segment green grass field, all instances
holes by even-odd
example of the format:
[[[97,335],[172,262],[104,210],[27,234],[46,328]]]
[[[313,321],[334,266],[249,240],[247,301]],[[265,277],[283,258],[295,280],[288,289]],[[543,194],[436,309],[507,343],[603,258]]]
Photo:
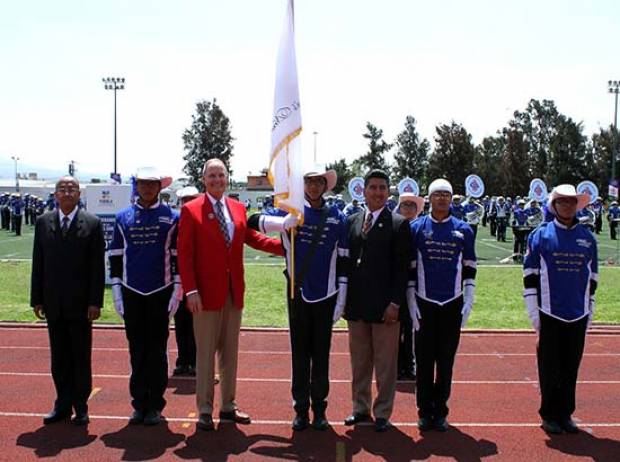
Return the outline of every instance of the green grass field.
[[[489,234],[489,229],[480,227],[477,240],[476,249],[480,265],[498,264],[512,254],[513,244],[511,231],[507,231],[508,243],[498,242]],[[22,236],[17,237],[12,233],[2,230],[0,232],[0,259],[30,259],[32,254],[33,227],[24,225]],[[606,262],[611,259],[617,265],[620,260],[620,241],[610,241],[608,229],[604,224],[603,233],[597,236],[599,249],[599,258],[601,262]],[[246,246],[245,255],[245,261],[259,263],[275,263],[282,262],[281,257],[276,257],[257,251]]]
[[[485,328],[528,328],[529,326],[521,296],[522,288],[521,268],[513,266],[508,267],[481,267],[478,272],[476,302],[468,327]],[[246,305],[243,322],[244,326],[258,326],[287,327],[284,275],[282,275],[283,266],[246,263]],[[27,261],[0,261],[0,320],[34,322],[35,318],[29,305],[30,272],[31,264]],[[601,271],[597,301],[596,322],[620,324],[620,269],[616,267],[603,267]],[[110,290],[106,289],[104,308],[101,321],[116,323],[121,321],[112,307]],[[339,326],[344,326],[343,321],[339,321]]]

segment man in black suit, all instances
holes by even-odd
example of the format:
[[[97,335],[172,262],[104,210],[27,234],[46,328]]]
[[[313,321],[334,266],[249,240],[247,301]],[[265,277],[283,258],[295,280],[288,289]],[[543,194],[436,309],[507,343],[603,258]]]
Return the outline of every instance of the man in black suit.
[[[104,260],[105,244],[100,219],[78,208],[80,193],[78,180],[67,175],[56,182],[55,197],[60,207],[37,218],[34,241],[31,287],[31,305],[37,318],[47,320],[50,343],[52,375],[57,395],[53,410],[42,420],[45,425],[70,418],[72,406],[76,413],[72,423],[83,426],[89,422],[87,402],[92,388],[91,358],[92,340],[92,321],[99,318],[103,300],[105,276]]]
[[[386,173],[380,170],[373,170],[366,175],[364,192],[367,210],[348,217],[350,257],[347,298],[344,318],[348,321],[350,350],[352,369],[352,389],[353,413],[344,421],[347,426],[370,419],[371,407],[375,418],[375,430],[379,432],[386,431],[392,410],[396,387],[399,332],[399,312],[401,303],[405,298],[410,262],[410,231],[408,219],[390,212],[386,205],[389,194],[389,179]],[[371,391],[373,368],[377,379],[377,397],[372,404]]]

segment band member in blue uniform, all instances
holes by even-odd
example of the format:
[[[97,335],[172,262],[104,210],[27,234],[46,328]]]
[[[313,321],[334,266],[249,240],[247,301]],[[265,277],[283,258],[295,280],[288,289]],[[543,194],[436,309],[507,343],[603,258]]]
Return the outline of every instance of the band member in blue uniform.
[[[556,218],[539,226],[529,237],[527,253],[524,262],[524,300],[532,325],[539,335],[537,353],[541,400],[539,412],[542,419],[542,428],[549,433],[577,433],[578,429],[572,418],[575,407],[575,394],[578,371],[584,348],[586,329],[593,316],[595,305],[594,297],[598,279],[597,242],[592,233],[580,224],[576,218],[576,212],[586,206],[589,201],[589,194],[578,194],[572,185],[559,185],[549,195],[549,208]]]
[[[474,199],[476,198],[470,197],[463,203],[462,209],[464,216],[464,221],[468,223],[473,232],[474,240],[476,239],[478,226],[479,225],[484,214],[484,206]]]
[[[465,220],[465,214],[464,207],[462,203],[462,199],[460,195],[455,194],[452,199],[452,203],[450,207],[450,214],[454,217],[460,220]]]
[[[358,213],[364,210],[364,208],[363,207],[359,205],[359,201],[357,199],[353,199],[352,202],[345,207],[344,212],[347,217],[356,213]]]
[[[497,225],[497,241],[506,242],[506,229],[510,220],[512,206],[505,200],[503,196],[499,196],[495,205],[495,218]]]
[[[597,197],[593,207],[593,211],[595,212],[595,230],[596,234],[600,234],[602,230],[603,218],[604,209],[603,205],[603,201],[601,197]]]
[[[24,201],[19,193],[14,193],[10,205],[11,216],[12,230],[15,232],[16,236],[20,236],[21,234],[22,223],[25,207]]]
[[[417,366],[416,396],[419,417],[418,426],[421,431],[435,429],[445,432],[448,428],[447,417],[449,410],[447,404],[450,395],[454,361],[460,338],[460,329],[465,326],[473,306],[477,266],[473,234],[470,226],[449,214],[453,187],[445,179],[437,179],[430,184],[431,215],[416,219],[411,225],[414,258],[407,291],[407,299],[414,326],[418,331],[415,336],[415,347]]]
[[[130,392],[134,411],[129,420],[129,424],[157,425],[161,420],[161,413],[167,403],[164,398],[168,377],[167,341],[169,334],[169,317],[175,313],[182,295],[180,281],[177,271],[177,252],[176,248],[178,221],[178,213],[159,201],[159,192],[171,184],[172,178],[160,176],[154,168],[147,167],[138,170],[136,177],[138,197],[136,203],[117,213],[112,242],[109,248],[110,269],[115,310],[124,318],[131,363]]]
[[[303,225],[297,228],[295,236],[295,251],[294,255],[295,283],[294,300],[287,296],[292,360],[292,387],[293,405],[296,415],[292,424],[293,431],[302,431],[309,426],[309,409],[313,412],[312,428],[325,431],[329,425],[326,415],[327,401],[329,390],[329,357],[333,323],[343,315],[347,293],[347,270],[349,255],[346,218],[336,201],[332,206],[327,206],[323,197],[324,193],[335,186],[337,179],[336,172],[315,166],[304,174],[304,194],[306,200]],[[287,230],[296,226],[296,218],[280,209],[275,209],[268,215],[254,215],[248,220],[248,225],[262,232],[280,231],[287,263],[288,295],[290,291],[292,265],[291,238]]]
[[[617,228],[620,221],[620,209],[617,201],[612,201],[608,209],[607,216],[610,228],[610,237],[613,241],[617,239]]]
[[[517,208],[514,210],[512,222],[513,237],[514,241],[513,252],[513,260],[521,262],[525,253],[526,244],[528,235],[531,230],[528,223],[528,215],[525,209],[525,200],[520,198],[517,202]]]

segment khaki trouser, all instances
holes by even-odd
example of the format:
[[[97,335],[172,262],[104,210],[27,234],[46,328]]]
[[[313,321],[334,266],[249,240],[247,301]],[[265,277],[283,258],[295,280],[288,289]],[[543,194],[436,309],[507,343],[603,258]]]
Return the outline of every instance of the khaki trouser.
[[[363,321],[348,321],[349,337],[349,343],[352,371],[352,391],[353,413],[370,414],[372,398],[371,393],[373,367],[376,374],[377,396],[372,405],[372,412],[375,418],[383,418],[387,419],[391,416],[396,389],[399,329],[399,321],[391,324],[379,323],[367,323]]]
[[[242,310],[235,308],[229,293],[223,309],[215,311],[203,311],[193,317],[193,325],[196,344],[196,400],[198,412],[202,414],[213,414],[215,365],[215,356],[217,352],[220,380],[221,402],[220,411],[229,412],[238,408],[235,402],[238,356],[238,343],[242,314]]]

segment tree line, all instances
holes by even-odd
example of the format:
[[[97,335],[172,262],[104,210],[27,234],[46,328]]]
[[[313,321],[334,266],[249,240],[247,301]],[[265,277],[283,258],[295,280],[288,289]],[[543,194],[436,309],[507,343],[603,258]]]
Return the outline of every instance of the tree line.
[[[339,180],[333,192],[339,193],[345,190],[350,179],[374,168],[381,168],[389,173],[394,182],[406,177],[415,178],[423,192],[432,179],[443,177],[450,180],[456,193],[463,194],[465,178],[473,172],[485,181],[485,191],[490,194],[511,196],[527,194],[532,178],[541,178],[549,187],[563,183],[576,184],[586,179],[596,183],[602,195],[606,193],[611,173],[612,152],[618,152],[620,145],[613,127],[601,128],[590,137],[584,134],[583,124],[559,112],[553,101],[531,99],[523,111],[515,111],[508,123],[493,135],[485,137],[479,144],[474,144],[471,135],[463,125],[454,121],[436,126],[432,144],[418,132],[415,118],[411,115],[406,116],[403,130],[392,140],[386,140],[383,131],[374,124],[368,121],[363,136],[367,143],[367,150],[348,163],[344,155],[326,166],[337,171]],[[233,154],[233,139],[230,133],[230,121],[215,100],[197,102],[196,112],[192,117],[192,126],[183,132],[185,172],[196,185],[200,186],[201,170],[205,160],[214,157],[220,158],[230,168],[230,160]]]

